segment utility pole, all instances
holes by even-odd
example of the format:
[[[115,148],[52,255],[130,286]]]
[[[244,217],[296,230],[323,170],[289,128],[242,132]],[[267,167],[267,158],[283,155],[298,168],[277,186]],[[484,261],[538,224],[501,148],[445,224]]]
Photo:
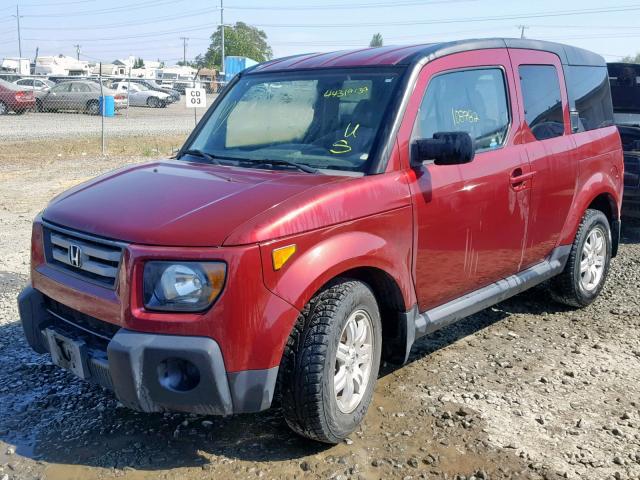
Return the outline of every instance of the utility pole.
[[[220,0],[220,13],[221,35],[221,71],[224,72],[225,70],[225,34],[224,15],[223,0]],[[225,75],[226,78],[226,72]]]
[[[77,60],[79,60],[81,50],[81,46],[80,44],[77,44],[73,45],[76,49]]]
[[[12,15],[16,18],[17,22],[18,39],[19,47],[19,57],[22,58],[21,37],[20,19],[21,17],[19,13],[19,7],[20,6],[16,5],[16,15]]]
[[[524,25],[519,25],[518,27],[521,31],[521,37],[519,38],[524,39],[525,37],[525,30],[529,29],[531,27]]]
[[[187,66],[186,65],[186,52],[187,42],[189,38],[187,37],[180,37],[180,38],[183,42],[183,65]]]

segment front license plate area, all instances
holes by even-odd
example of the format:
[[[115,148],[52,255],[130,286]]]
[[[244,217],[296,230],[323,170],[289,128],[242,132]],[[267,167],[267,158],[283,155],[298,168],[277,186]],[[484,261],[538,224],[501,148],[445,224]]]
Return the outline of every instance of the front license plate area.
[[[86,380],[88,376],[87,362],[86,345],[84,341],[71,339],[51,329],[47,328],[44,333],[47,339],[53,363],[72,372],[79,377]]]

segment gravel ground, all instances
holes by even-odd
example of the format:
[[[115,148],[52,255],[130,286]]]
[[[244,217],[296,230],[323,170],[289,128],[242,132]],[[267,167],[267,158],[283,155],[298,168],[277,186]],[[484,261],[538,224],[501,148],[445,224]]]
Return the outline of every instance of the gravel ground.
[[[78,113],[42,113],[30,112],[23,115],[8,115],[0,116],[0,141],[24,141],[57,138],[69,138],[81,136],[99,136],[101,132],[101,117]],[[183,96],[180,101],[163,108],[132,107],[125,111],[119,111],[115,117],[105,117],[105,131],[107,136],[157,135],[183,133],[190,133],[195,124],[194,109],[186,109]],[[196,116],[199,120],[204,113],[205,109],[196,109]],[[211,104],[216,95],[209,95],[207,105]]]
[[[0,480],[29,479],[91,479],[120,477],[136,479],[269,478],[341,479],[378,478],[500,479],[505,478],[640,479],[640,225],[624,225],[624,241],[600,300],[584,310],[570,310],[552,302],[543,288],[534,289],[416,343],[409,364],[398,370],[385,367],[378,382],[374,402],[360,430],[346,443],[332,447],[314,444],[292,435],[275,410],[261,414],[222,418],[172,414],[141,414],[124,409],[109,393],[78,380],[51,364],[48,357],[31,352],[22,337],[14,298],[28,279],[28,248],[31,220],[52,195],[87,177],[134,159],[82,159],[45,164],[0,164],[0,454]]]

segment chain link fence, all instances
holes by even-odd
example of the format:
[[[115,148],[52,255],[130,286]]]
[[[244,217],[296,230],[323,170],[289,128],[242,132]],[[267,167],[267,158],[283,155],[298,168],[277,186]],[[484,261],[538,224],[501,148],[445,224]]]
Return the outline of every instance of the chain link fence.
[[[0,143],[18,152],[61,156],[74,154],[137,155],[155,157],[170,154],[178,149],[215,98],[222,84],[215,76],[197,76],[191,79],[153,79],[128,76],[99,75],[87,76],[24,76],[0,74]],[[189,102],[185,93],[191,88],[203,89],[197,92],[201,97],[198,102]]]

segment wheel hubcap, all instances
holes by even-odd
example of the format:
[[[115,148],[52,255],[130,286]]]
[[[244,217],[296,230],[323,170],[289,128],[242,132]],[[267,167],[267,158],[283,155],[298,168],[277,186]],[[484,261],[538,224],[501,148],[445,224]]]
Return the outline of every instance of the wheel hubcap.
[[[373,330],[371,318],[365,310],[357,310],[351,314],[343,329],[338,347],[336,356],[334,380],[334,394],[339,410],[344,413],[351,413],[357,408],[363,397],[369,382],[373,359]]]
[[[584,244],[581,257],[580,270],[581,279],[580,284],[584,291],[590,292],[596,289],[599,285],[604,274],[605,264],[607,249],[605,238],[605,234],[601,228],[595,227],[589,234]]]

